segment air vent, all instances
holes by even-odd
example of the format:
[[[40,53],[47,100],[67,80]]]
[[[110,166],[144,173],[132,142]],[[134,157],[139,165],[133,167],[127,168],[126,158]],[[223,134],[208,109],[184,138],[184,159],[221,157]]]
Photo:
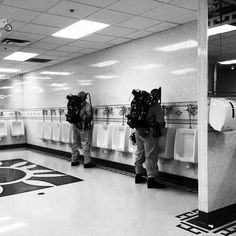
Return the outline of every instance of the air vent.
[[[25,61],[30,62],[41,63],[45,63],[51,61],[51,59],[47,59],[37,58],[32,58]]]
[[[4,45],[19,46],[25,46],[31,42],[27,40],[18,39],[10,38],[5,38],[0,42]]]

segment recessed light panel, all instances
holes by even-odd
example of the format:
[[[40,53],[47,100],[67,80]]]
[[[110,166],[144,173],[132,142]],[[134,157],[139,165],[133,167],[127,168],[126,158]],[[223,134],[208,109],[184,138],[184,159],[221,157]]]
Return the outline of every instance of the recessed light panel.
[[[57,37],[74,39],[78,39],[93,33],[109,26],[110,25],[98,22],[86,20],[81,20],[77,22],[57,32],[51,35]]]
[[[15,52],[10,55],[2,59],[6,60],[21,61],[25,61],[29,59],[38,55],[39,54],[33,53],[19,52]]]

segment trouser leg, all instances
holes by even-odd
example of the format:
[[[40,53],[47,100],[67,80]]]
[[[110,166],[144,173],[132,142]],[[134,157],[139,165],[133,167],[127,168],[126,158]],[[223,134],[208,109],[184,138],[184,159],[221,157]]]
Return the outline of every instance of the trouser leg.
[[[90,152],[91,142],[91,132],[93,131],[89,130],[85,130],[87,131],[81,131],[81,142],[83,151],[84,159],[84,164],[90,163],[92,161],[91,158]]]
[[[136,136],[137,150],[135,160],[134,167],[135,165],[135,173],[138,174],[142,174],[140,175],[144,174],[144,171],[143,164],[145,161],[145,155],[144,144],[144,140],[140,136],[136,130],[135,134]]]
[[[145,148],[145,154],[146,158],[145,162],[147,174],[148,178],[156,178],[158,174],[158,163],[157,165],[158,157],[158,138],[156,137],[152,137],[151,133],[146,139],[145,144],[144,142]]]
[[[71,158],[71,162],[75,162],[78,161],[79,156],[80,154],[79,150],[81,147],[81,143],[80,132],[78,128],[77,128],[75,124],[72,125],[73,135],[72,151]]]

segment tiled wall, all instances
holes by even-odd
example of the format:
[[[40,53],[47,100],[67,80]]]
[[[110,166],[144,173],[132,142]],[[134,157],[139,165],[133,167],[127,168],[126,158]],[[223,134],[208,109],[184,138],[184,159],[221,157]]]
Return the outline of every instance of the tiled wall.
[[[191,104],[197,106],[197,74],[196,70],[197,62],[197,26],[196,22],[191,22],[175,28],[110,48],[60,64],[44,69],[48,71],[72,72],[72,74],[67,76],[55,75],[44,75],[37,71],[24,75],[23,81],[24,93],[23,92],[24,102],[25,116],[27,124],[27,134],[28,142],[33,144],[65,151],[70,151],[69,145],[64,145],[53,142],[47,142],[43,141],[37,137],[37,122],[42,119],[42,109],[46,109],[56,108],[57,113],[51,117],[49,112],[46,118],[48,120],[59,120],[58,109],[66,107],[66,95],[70,93],[74,94],[82,90],[91,93],[92,103],[98,110],[98,115],[95,119],[95,122],[115,122],[121,124],[125,122],[120,114],[122,106],[129,106],[130,100],[132,90],[137,88],[149,91],[154,88],[162,87],[162,103],[168,107],[172,107],[172,110],[167,110],[166,119],[168,126],[181,127],[189,127],[187,105]],[[174,174],[181,175],[193,178],[197,178],[197,165],[192,169],[186,169],[185,164],[175,161],[171,161],[161,164],[161,170]],[[100,150],[95,153],[96,157],[133,165],[134,161],[134,154],[122,155],[116,152],[112,154],[106,155]],[[103,114],[106,106],[112,107],[114,114],[110,116],[108,121]],[[196,128],[197,122],[197,115],[194,115],[191,127]],[[99,63],[103,63],[102,67]],[[113,64],[108,66],[109,63]]]

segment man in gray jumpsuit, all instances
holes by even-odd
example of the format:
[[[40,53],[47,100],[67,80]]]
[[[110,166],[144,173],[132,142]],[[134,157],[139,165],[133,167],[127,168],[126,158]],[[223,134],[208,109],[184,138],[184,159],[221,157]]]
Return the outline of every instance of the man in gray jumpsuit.
[[[90,155],[90,150],[92,138],[92,112],[91,105],[87,102],[86,101],[87,94],[83,91],[81,91],[78,95],[78,96],[82,102],[82,104],[79,113],[79,117],[80,117],[79,121],[74,124],[72,124],[73,136],[72,150],[71,161],[71,166],[75,166],[80,164],[79,161],[79,156],[80,154],[79,149],[83,149],[84,161],[84,168],[89,168],[97,166],[92,162]]]
[[[158,102],[159,96],[158,89],[153,89],[150,93],[154,102],[148,110],[146,116],[147,128],[137,128],[135,133],[136,137],[137,147],[137,151],[135,163],[135,172],[136,174],[135,179],[135,183],[141,183],[146,181],[146,178],[144,178],[144,171],[143,164],[145,163],[147,175],[147,186],[149,188],[163,188],[166,186],[163,184],[158,182],[156,179],[158,175],[158,165],[157,165],[159,149],[158,148],[158,140],[161,135],[161,131],[165,125],[163,112],[160,103]]]

